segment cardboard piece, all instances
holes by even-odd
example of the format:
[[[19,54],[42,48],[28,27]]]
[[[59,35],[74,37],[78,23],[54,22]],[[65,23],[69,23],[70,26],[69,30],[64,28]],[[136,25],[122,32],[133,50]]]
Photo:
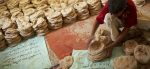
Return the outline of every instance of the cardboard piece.
[[[44,38],[45,37],[39,36],[37,37],[35,37],[27,40],[21,43],[20,43],[14,47],[10,47],[8,48],[4,51],[0,52],[0,69],[41,69],[50,68],[51,66],[51,65],[48,54],[45,41]]]

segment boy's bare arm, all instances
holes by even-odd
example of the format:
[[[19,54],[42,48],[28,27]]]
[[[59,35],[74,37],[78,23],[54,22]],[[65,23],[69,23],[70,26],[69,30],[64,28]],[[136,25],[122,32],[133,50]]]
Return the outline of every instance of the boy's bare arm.
[[[123,30],[119,35],[116,40],[117,41],[115,41],[106,48],[107,50],[108,48],[111,49],[116,46],[123,41],[124,41],[125,37],[129,35],[127,35],[129,31],[129,28],[124,28]]]

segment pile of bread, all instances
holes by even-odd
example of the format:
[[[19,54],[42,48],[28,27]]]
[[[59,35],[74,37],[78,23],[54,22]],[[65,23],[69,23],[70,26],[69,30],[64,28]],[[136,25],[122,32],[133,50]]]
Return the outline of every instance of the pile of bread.
[[[46,10],[45,15],[49,23],[50,29],[58,29],[62,27],[62,25],[63,21],[61,12],[57,11],[53,10],[55,9],[50,9],[50,8]]]
[[[3,34],[1,30],[0,31],[0,51],[4,50],[6,47],[6,42]]]
[[[78,2],[80,3],[76,3],[74,6],[75,10],[76,8],[77,13],[77,17],[80,21],[81,20],[85,19],[89,17],[88,4],[85,2]]]
[[[73,23],[77,21],[77,17],[80,21],[89,17],[91,13],[98,13],[98,12],[101,8],[101,4],[99,0],[94,0],[94,2],[86,0],[4,0],[4,2],[0,4],[0,29],[2,30],[4,38],[5,41],[6,39],[6,43],[11,44],[17,43],[24,39],[28,38],[36,34],[39,35],[44,35],[50,31],[48,30],[53,30],[61,28],[63,25],[64,24],[68,24]],[[0,42],[5,42],[1,40]],[[4,43],[3,43],[4,45],[6,44]]]
[[[111,54],[110,55],[109,50],[105,50],[106,47],[107,49],[107,47],[111,42],[112,44],[112,41],[110,37],[110,32],[108,30],[102,29],[99,27],[96,31],[94,38],[91,42],[88,49],[88,58],[92,61],[99,61],[104,59],[110,56]]]
[[[64,23],[69,24],[67,23],[71,24],[69,23],[74,23],[77,19],[77,15],[75,9],[72,7],[67,7],[62,10],[61,11],[63,17]]]
[[[129,40],[124,43],[124,50],[126,55],[125,56],[121,56],[114,59],[113,64],[114,69],[148,69],[150,68],[149,63],[150,65],[150,42],[143,38],[138,38],[130,40]]]
[[[87,0],[88,5],[90,13],[90,15],[94,15],[98,14],[101,7],[102,7],[101,0]]]
[[[147,0],[133,0],[133,1],[136,5],[140,7],[144,5],[145,5],[146,1]]]
[[[74,61],[72,56],[67,56],[65,57],[59,61],[59,67],[58,65],[57,69],[69,69],[72,65]]]

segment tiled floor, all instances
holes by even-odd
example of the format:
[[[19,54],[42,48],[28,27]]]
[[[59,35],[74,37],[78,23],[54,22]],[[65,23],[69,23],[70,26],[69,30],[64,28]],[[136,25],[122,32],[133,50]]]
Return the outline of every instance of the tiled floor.
[[[49,46],[55,53],[60,59],[67,55],[70,55],[71,54],[73,49],[79,49],[77,50],[83,49],[87,49],[87,42],[90,35],[90,33],[92,30],[92,25],[94,24],[95,18],[97,16],[92,16],[94,17],[91,17],[88,19],[74,23],[68,26],[66,26],[62,28],[57,30],[50,33],[46,36],[46,39],[49,45]]]

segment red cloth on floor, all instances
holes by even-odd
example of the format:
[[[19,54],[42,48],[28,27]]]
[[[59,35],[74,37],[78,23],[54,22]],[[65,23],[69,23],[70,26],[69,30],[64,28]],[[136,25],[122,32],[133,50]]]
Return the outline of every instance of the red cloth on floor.
[[[82,50],[87,49],[87,42],[89,38],[90,34],[90,33],[92,30],[92,25],[94,24],[93,22],[95,21],[95,17],[96,16],[92,17],[84,21],[76,22],[78,23],[73,23],[72,25],[59,29],[49,33],[50,34],[46,35],[46,39],[49,46],[49,48],[51,48],[59,59],[61,59],[68,55],[72,55],[71,54],[73,50],[74,49],[78,50]]]

